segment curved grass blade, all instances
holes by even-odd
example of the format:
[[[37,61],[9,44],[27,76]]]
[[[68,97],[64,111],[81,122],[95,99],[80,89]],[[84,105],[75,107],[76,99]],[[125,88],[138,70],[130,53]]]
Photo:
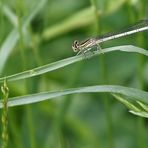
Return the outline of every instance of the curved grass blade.
[[[62,60],[52,63],[45,65],[29,70],[19,73],[12,75],[6,77],[0,78],[0,82],[3,82],[5,78],[6,79],[8,80],[6,81],[10,81],[19,80],[35,76],[39,75],[55,70],[71,64],[82,60],[84,59],[84,56],[83,55],[80,55],[72,57]],[[141,48],[129,45],[124,45],[126,46],[120,46],[112,47],[100,50],[95,52],[93,56],[99,55],[100,54],[109,52],[114,51],[118,51],[133,52],[142,54],[146,56],[148,56],[148,51]]]
[[[129,99],[135,101],[139,101],[148,104],[148,92],[143,91],[138,89],[126,87],[113,85],[102,85],[98,86],[99,85],[95,86],[91,86],[78,88],[73,88],[61,91],[49,92],[45,92],[34,94],[24,96],[20,96],[8,99],[8,105],[9,107],[21,105],[30,104],[47,100],[54,98],[63,96],[64,95],[72,94],[87,93],[93,93],[104,92],[120,94],[126,96],[131,97],[127,99]],[[2,108],[3,107],[2,100],[0,103],[0,108]]]

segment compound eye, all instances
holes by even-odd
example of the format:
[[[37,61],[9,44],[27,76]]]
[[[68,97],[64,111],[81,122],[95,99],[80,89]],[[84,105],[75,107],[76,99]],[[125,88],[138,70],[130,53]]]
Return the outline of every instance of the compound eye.
[[[79,48],[79,41],[75,40],[72,46],[74,52],[78,52]]]

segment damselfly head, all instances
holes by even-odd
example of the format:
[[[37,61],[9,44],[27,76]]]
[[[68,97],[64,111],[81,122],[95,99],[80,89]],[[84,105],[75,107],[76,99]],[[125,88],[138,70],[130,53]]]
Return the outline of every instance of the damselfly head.
[[[79,51],[79,47],[80,45],[79,41],[75,40],[73,43],[72,48],[74,52],[78,52]]]

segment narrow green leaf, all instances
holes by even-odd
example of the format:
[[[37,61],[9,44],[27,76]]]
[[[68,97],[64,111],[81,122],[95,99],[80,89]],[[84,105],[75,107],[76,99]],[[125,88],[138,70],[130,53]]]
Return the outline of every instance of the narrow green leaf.
[[[134,102],[132,103],[126,99],[124,99],[118,95],[114,94],[112,94],[115,98],[125,105],[126,107],[130,109],[130,111],[129,112],[135,115],[143,117],[148,118],[148,106],[143,103],[140,101],[136,101],[136,99],[135,99],[135,103],[138,103],[140,106],[136,106],[136,104],[135,105],[133,104]]]
[[[143,91],[138,89],[126,87],[121,86],[107,85],[104,85],[100,86],[91,86],[78,88],[74,88],[61,91],[49,92],[45,92],[34,94],[24,96],[20,96],[8,99],[8,105],[9,107],[21,105],[29,104],[43,101],[58,97],[60,97],[64,95],[72,94],[83,93],[95,93],[102,92],[115,93],[120,94],[125,96],[129,96],[129,98],[128,99],[136,101],[140,101],[148,104],[148,92]],[[0,103],[0,108],[3,108],[2,101]]]
[[[122,97],[118,95],[114,94],[112,94],[115,98],[123,104],[128,108],[133,111],[138,112],[140,112],[140,109],[130,102],[126,100],[128,99],[125,99]]]
[[[148,112],[148,105],[146,105],[143,103],[139,101],[136,102],[147,112]]]
[[[128,111],[131,113],[135,115],[143,117],[148,118],[148,113],[143,111],[144,112],[135,112],[131,110],[132,111]]]
[[[19,73],[5,77],[1,78],[0,77],[0,82],[3,82],[5,78],[6,78],[8,82],[9,81],[19,80],[35,76],[39,75],[55,70],[71,64],[79,61],[84,60],[84,56],[82,55],[78,55],[80,56],[76,56],[72,57],[59,61],[45,65],[29,70]],[[127,46],[120,46],[112,47],[100,50],[95,52],[93,56],[95,56],[103,53],[107,53],[113,51],[121,51],[130,52],[134,52],[142,54],[146,56],[148,56],[148,51],[141,48],[129,45],[125,45]]]

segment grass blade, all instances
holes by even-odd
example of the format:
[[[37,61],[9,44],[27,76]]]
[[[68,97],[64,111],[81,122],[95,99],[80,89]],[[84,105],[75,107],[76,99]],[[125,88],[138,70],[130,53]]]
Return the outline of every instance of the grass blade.
[[[0,82],[3,82],[5,78],[8,81],[20,80],[23,79],[28,78],[39,75],[55,70],[71,64],[82,60],[84,59],[84,56],[82,55],[78,55],[80,56],[76,56],[72,57],[59,61],[45,65],[29,70],[19,73],[12,75],[6,77],[0,78]],[[143,54],[143,55],[148,56],[148,51],[141,48],[129,45],[124,45],[126,46],[120,46],[112,47],[100,50],[95,52],[93,56],[99,55],[99,54],[103,53],[107,53],[112,51],[116,51],[133,52]]]
[[[30,104],[47,100],[54,98],[63,96],[64,95],[72,94],[85,93],[95,93],[102,92],[115,93],[130,97],[130,98],[127,99],[138,101],[148,104],[148,92],[143,91],[138,89],[126,87],[113,85],[103,85],[99,86],[91,86],[78,88],[74,88],[61,91],[49,92],[45,92],[34,94],[24,96],[20,96],[8,99],[8,105],[9,107],[21,105]],[[3,108],[2,101],[0,103],[0,108]]]

